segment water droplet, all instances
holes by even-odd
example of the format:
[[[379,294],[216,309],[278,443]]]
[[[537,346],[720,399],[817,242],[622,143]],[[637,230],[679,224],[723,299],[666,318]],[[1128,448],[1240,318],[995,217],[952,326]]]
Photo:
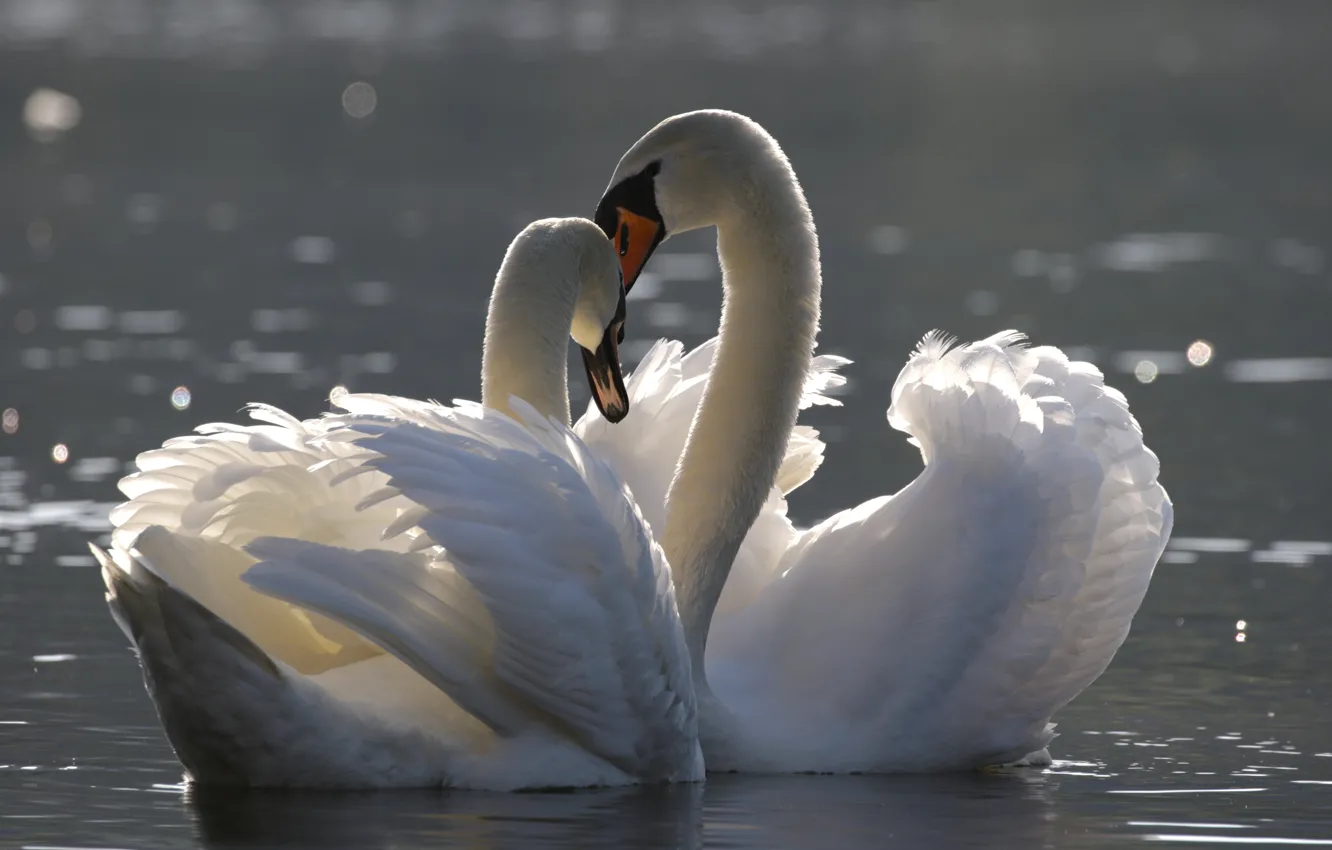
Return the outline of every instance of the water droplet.
[[[58,464],[63,464],[69,459],[70,453],[68,447],[62,443],[56,443],[51,450],[51,458]]]
[[[182,385],[174,388],[170,397],[171,403],[174,409],[181,411],[188,409],[191,403],[192,397],[191,392],[188,387]]]

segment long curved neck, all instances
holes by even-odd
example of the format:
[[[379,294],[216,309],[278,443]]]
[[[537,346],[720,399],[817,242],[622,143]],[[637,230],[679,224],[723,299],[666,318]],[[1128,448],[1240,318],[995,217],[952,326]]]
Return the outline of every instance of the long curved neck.
[[[718,222],[718,251],[723,273],[724,293],[719,344],[711,375],[667,499],[668,511],[663,544],[675,577],[679,608],[696,682],[706,691],[704,662],[708,628],[734,557],[772,489],[796,419],[803,385],[812,358],[819,318],[821,279],[817,237],[810,212],[791,167],[774,147],[771,162],[763,163],[736,186],[734,210]]]
[[[570,422],[567,365],[569,335],[575,308],[574,287],[552,285],[548,272],[542,275],[532,267],[513,268],[507,261],[498,275],[489,306],[483,346],[482,379],[482,406],[511,414],[509,396],[516,396],[531,405],[543,415],[557,418],[567,426]]]

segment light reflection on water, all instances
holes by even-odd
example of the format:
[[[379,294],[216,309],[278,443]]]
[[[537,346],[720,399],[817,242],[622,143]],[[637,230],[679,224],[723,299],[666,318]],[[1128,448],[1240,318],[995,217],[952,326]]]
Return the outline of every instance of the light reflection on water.
[[[952,4],[790,3],[769,13],[733,4],[583,3],[566,16],[559,4],[306,3],[287,16],[260,2],[0,0],[0,44],[13,120],[0,129],[0,404],[0,845],[36,847],[389,847],[443,844],[579,847],[1100,847],[1127,843],[1297,845],[1332,841],[1332,701],[1331,546],[1324,425],[1332,417],[1329,271],[1328,34],[1309,8],[1212,3],[1206,15],[1084,3],[1065,17]],[[855,359],[842,409],[809,412],[831,447],[826,465],[792,502],[800,521],[904,485],[919,456],[882,422],[888,388],[917,337],[936,325],[968,339],[1012,326],[1098,364],[1133,403],[1177,507],[1178,527],[1128,641],[1105,676],[1060,714],[1052,769],[941,777],[713,777],[703,786],[558,794],[217,794],[185,790],[124,640],[109,619],[87,540],[104,540],[116,480],[138,452],[257,399],[314,416],[334,386],[443,398],[476,396],[486,292],[505,244],[532,217],[588,212],[624,145],[665,113],[718,104],[755,114],[777,134],[799,169],[819,223],[826,270],[823,345]],[[659,334],[698,343],[717,327],[720,287],[711,235],[673,238],[634,288],[624,359],[633,363]],[[292,51],[302,75],[266,64]],[[617,55],[614,74],[588,57]]]
[[[205,846],[392,847],[405,841],[476,842],[535,847],[863,847],[891,838],[901,846],[1096,847],[1125,840],[1192,843],[1223,829],[1244,829],[1246,838],[1315,841],[1332,831],[1332,742],[1324,722],[1332,628],[1316,618],[1328,591],[1328,542],[1274,541],[1268,545],[1311,554],[1314,570],[1252,557],[1262,550],[1251,540],[1180,536],[1171,550],[1194,555],[1192,562],[1162,565],[1128,642],[1107,675],[1059,715],[1052,768],[937,777],[711,777],[703,787],[632,789],[561,794],[397,793],[340,795],[275,793],[242,795],[186,789],[141,687],[136,663],[104,610],[97,571],[71,558],[107,505],[63,504],[9,513],[0,548],[28,551],[0,594],[0,622],[21,624],[0,654],[0,789],[7,789],[0,811],[0,835],[21,837],[23,845],[175,847],[189,835]],[[1236,627],[1253,636],[1250,642],[1234,644]]]

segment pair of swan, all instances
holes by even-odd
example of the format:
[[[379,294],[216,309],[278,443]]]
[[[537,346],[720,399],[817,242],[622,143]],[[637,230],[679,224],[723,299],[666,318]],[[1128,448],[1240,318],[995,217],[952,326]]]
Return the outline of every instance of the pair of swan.
[[[1094,368],[1006,333],[960,348],[933,334],[914,352],[893,388],[888,421],[920,447],[926,468],[910,485],[798,532],[786,519],[784,495],[815,473],[824,446],[796,415],[839,381],[840,358],[814,357],[821,283],[816,230],[792,168],[774,139],[749,118],[708,110],[666,119],[625,153],[592,222],[540,221],[518,235],[501,265],[487,321],[482,404],[441,405],[385,396],[343,394],[331,400],[343,412],[303,422],[267,406],[251,408],[256,426],[210,425],[139,457],[139,472],[124,480],[109,553],[97,549],[113,614],[134,642],[167,735],[194,780],[205,783],[361,787],[441,785],[495,789],[696,780],[709,771],[922,771],[1048,760],[1051,715],[1099,676],[1125,637],[1171,529],[1172,509],[1127,403]],[[628,381],[621,378],[616,347],[625,321],[623,294],[669,234],[716,225],[725,294],[720,336],[685,356],[677,343],[657,343]],[[598,409],[570,428],[564,334],[579,342]]]

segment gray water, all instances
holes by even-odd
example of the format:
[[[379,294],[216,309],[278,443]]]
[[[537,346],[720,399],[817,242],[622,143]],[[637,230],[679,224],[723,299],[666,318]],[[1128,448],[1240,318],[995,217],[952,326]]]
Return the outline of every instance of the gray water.
[[[1332,12],[1323,2],[789,3],[506,2],[502,3],[0,0],[0,547],[0,847],[1100,847],[1127,844],[1332,844],[1332,530],[1332,478],[1323,425],[1332,418],[1332,156]],[[918,336],[937,326],[969,339],[1012,326],[1098,364],[1132,402],[1177,508],[1176,535],[1124,647],[1104,677],[1059,715],[1054,768],[941,777],[712,777],[702,786],[548,794],[201,794],[184,786],[126,644],[107,613],[86,541],[104,539],[116,481],[139,451],[258,399],[313,416],[334,385],[422,397],[475,397],[488,284],[510,237],[533,217],[590,213],[621,150],[661,116],[718,105],[754,115],[781,140],[803,181],[820,226],[825,262],[824,349],[854,357],[844,408],[809,412],[829,443],[827,464],[792,500],[801,522],[904,485],[919,469],[918,455],[882,419],[892,381]],[[663,335],[696,344],[716,330],[720,292],[710,236],[698,233],[666,244],[630,303],[630,352]]]

